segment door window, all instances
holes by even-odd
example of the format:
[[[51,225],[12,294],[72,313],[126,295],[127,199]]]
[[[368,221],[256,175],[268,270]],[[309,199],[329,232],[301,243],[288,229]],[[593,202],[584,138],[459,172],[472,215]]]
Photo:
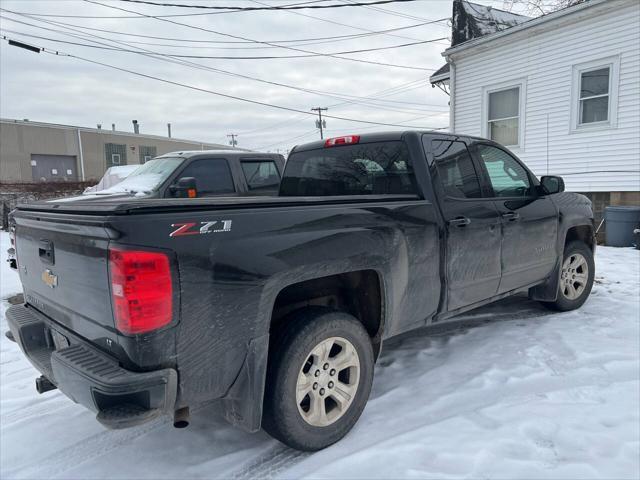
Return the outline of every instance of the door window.
[[[459,141],[439,140],[432,140],[432,149],[434,156],[435,163],[442,186],[447,196],[457,198],[477,198],[481,197],[480,183],[471,156],[468,151],[465,143]]]
[[[268,160],[270,161],[242,161],[241,164],[242,168],[249,190],[265,190],[272,189],[276,190],[279,186],[280,178],[275,162]]]
[[[494,146],[479,144],[478,151],[486,168],[495,197],[522,197],[531,195],[531,183],[530,178],[526,170],[518,161],[505,151]]]
[[[225,194],[235,192],[232,175],[228,163],[225,159],[201,159],[193,162],[184,169],[179,178],[186,177],[195,177],[197,192],[199,197]]]

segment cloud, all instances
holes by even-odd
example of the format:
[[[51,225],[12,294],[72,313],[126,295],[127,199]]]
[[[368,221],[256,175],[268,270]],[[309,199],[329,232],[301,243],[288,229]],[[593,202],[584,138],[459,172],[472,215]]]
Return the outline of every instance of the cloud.
[[[215,143],[226,143],[226,133],[240,133],[239,145],[248,148],[267,146],[285,151],[296,143],[317,139],[313,117],[264,107],[170,85],[66,57],[33,53],[8,46],[3,41],[0,50],[0,114],[4,117],[88,126],[101,123],[105,129],[115,122],[118,129],[130,130],[132,119],[137,119],[144,133],[165,135],[167,123],[171,123],[174,136]],[[366,96],[398,86],[420,81],[402,93],[381,98],[398,103],[374,101],[381,106],[344,103],[340,100],[197,69],[131,53],[115,52],[25,37],[12,33],[4,33],[11,37],[161,78],[227,94],[306,111],[315,106],[331,106],[328,114],[377,122],[439,127],[448,125],[447,96],[427,83],[430,72],[378,66],[325,57],[267,60],[189,59],[197,64],[304,88],[354,96]],[[362,29],[375,30],[395,28],[450,16],[451,0],[433,0],[385,6],[379,10],[358,7],[330,10],[290,12],[253,12],[171,18],[191,28],[153,19],[92,19],[39,17],[46,20],[141,35],[211,41],[239,41],[232,38],[203,31],[196,28],[220,31],[234,36],[271,41],[364,33]],[[110,41],[160,43],[164,45],[130,45],[156,52],[192,55],[296,55],[300,52],[250,43],[206,44],[201,43],[183,44],[198,48],[169,47],[177,42],[87,31],[110,40],[94,40],[118,46]],[[447,25],[433,24],[385,35],[378,35],[294,48],[325,52],[375,48],[406,43],[416,39],[430,39],[449,36]],[[447,41],[382,51],[344,55],[353,58],[435,69],[443,64],[441,53]],[[116,16],[128,14],[108,8],[82,2],[18,1],[4,0],[1,5],[5,9],[29,13]],[[3,29],[74,42],[90,42],[2,19],[0,25]],[[332,135],[389,129],[327,118],[327,134]],[[111,2],[110,5],[150,14],[193,13],[191,9],[165,8]],[[55,29],[62,27],[5,13],[10,18]],[[236,47],[270,47],[243,50]],[[206,2],[202,0],[188,0],[193,4]],[[248,0],[240,5],[256,5]],[[405,18],[388,12],[415,17]]]

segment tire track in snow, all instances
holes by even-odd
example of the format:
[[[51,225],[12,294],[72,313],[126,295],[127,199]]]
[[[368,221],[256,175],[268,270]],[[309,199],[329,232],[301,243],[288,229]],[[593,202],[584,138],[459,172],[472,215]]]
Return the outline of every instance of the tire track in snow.
[[[29,420],[33,418],[47,414],[56,414],[61,411],[70,408],[75,404],[71,403],[68,403],[68,399],[64,399],[65,404],[55,405],[51,405],[52,402],[56,402],[56,398],[52,398],[45,401],[33,404],[26,407],[17,409],[1,416],[2,427],[4,428],[10,426],[23,420]]]
[[[7,477],[14,478],[55,478],[63,475],[67,470],[87,461],[104,455],[115,449],[140,437],[170,422],[169,417],[160,417],[144,425],[128,429],[111,431],[107,430],[85,438],[71,445],[65,446],[63,451],[57,451],[42,459],[34,466],[16,469],[15,473],[7,472]]]
[[[229,478],[235,480],[272,479],[285,470],[292,467],[310,455],[309,453],[297,451],[280,444],[273,447],[250,463],[230,474]]]

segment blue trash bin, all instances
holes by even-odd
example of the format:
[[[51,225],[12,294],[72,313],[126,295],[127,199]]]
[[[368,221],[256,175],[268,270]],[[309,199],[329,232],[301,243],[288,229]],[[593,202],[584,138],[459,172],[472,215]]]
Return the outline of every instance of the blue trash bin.
[[[635,244],[634,231],[640,223],[640,206],[610,206],[605,208],[606,241],[605,242],[607,246],[624,247],[630,247]]]

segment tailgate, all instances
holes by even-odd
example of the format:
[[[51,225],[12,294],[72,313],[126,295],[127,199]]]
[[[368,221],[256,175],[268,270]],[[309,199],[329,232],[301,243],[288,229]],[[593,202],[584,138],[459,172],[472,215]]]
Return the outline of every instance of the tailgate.
[[[88,220],[79,215],[51,214],[19,211],[15,213],[18,269],[23,286],[26,301],[46,315],[81,336],[89,340],[116,339],[111,302],[108,267],[108,253],[109,233],[97,217]]]

